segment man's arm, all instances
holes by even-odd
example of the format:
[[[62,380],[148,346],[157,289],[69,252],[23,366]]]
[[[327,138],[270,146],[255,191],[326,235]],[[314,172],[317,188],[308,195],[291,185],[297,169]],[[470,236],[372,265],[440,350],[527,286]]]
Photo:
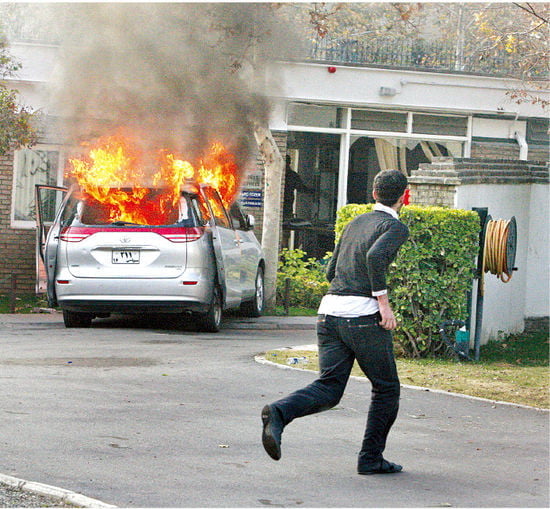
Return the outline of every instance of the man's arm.
[[[403,223],[396,222],[391,228],[379,237],[369,250],[367,254],[367,263],[373,296],[377,299],[381,316],[380,326],[388,330],[392,330],[396,328],[397,322],[389,301],[386,284],[386,276],[389,265],[396,255],[400,247],[407,239],[409,234],[408,229]]]
[[[379,323],[381,327],[388,330],[392,330],[396,328],[397,324],[393,311],[390,304],[387,292],[376,297],[378,302],[380,314],[381,314],[381,320]]]
[[[396,255],[400,247],[407,239],[409,234],[407,226],[396,220],[386,232],[382,233],[369,249],[366,255],[366,262],[372,290],[374,297],[379,292],[387,289],[386,280],[386,276],[389,265]]]
[[[335,276],[335,271],[338,257],[340,245],[340,243],[338,243],[329,262],[327,266],[326,273],[327,280],[331,283]]]

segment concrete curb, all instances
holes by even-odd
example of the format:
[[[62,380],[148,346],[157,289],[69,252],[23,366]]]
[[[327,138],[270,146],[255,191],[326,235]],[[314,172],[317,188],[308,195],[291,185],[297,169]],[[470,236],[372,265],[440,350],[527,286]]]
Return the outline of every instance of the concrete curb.
[[[401,384],[401,387],[414,390],[437,393],[457,397],[485,402],[495,405],[511,406],[533,410],[540,412],[546,413],[550,412],[550,409],[547,409],[509,402],[494,400],[447,391],[439,389],[435,389],[419,386]],[[263,355],[258,355],[253,359],[260,364],[271,365],[281,369],[296,370],[313,372],[314,371],[289,365],[284,365],[267,360]],[[367,378],[353,375],[349,377],[362,382],[369,382]],[[309,348],[294,347],[290,349],[305,350]],[[278,350],[289,350],[287,348]]]
[[[264,316],[257,318],[249,318],[236,316],[229,314],[223,316],[222,329],[233,330],[316,330],[316,316],[299,317],[275,316]],[[11,327],[16,326],[29,321],[27,317],[31,316],[35,319],[39,316],[38,321],[31,321],[35,325],[47,325],[53,323],[58,323],[62,325],[61,313],[55,310],[51,310],[51,312],[47,312],[28,314],[0,314],[0,325]]]
[[[111,505],[100,501],[71,491],[40,483],[28,481],[2,474],[0,474],[0,483],[16,489],[44,496],[55,498],[62,502],[71,504],[77,507],[88,508],[116,508],[117,506]]]
[[[222,323],[222,329],[245,330],[315,330],[316,326],[315,324],[301,323],[291,323],[269,322],[263,322],[259,321],[255,322],[232,321],[229,319]]]

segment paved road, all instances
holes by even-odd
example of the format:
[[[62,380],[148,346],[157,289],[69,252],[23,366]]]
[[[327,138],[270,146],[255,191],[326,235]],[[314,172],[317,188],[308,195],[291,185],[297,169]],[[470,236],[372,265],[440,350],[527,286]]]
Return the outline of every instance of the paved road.
[[[260,442],[261,427],[259,413],[264,404],[313,380],[313,373],[283,370],[254,362],[254,355],[271,348],[315,342],[313,330],[246,330],[229,328],[216,335],[177,330],[166,322],[104,320],[89,329],[64,329],[59,315],[0,315],[0,416],[0,473],[68,489],[122,507],[444,507],[548,507],[548,413],[404,388],[400,413],[389,442],[387,457],[404,465],[405,471],[397,476],[358,476],[355,472],[357,450],[362,436],[370,386],[365,382],[351,380],[341,404],[331,411],[297,420],[284,431],[282,461],[274,462],[264,452]]]

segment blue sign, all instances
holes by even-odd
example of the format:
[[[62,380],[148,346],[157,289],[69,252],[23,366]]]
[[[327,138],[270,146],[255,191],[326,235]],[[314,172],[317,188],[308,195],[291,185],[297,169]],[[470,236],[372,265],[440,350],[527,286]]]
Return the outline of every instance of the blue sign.
[[[242,190],[241,193],[241,197],[240,202],[243,206],[248,207],[252,207],[261,208],[263,204],[263,191],[257,190]]]

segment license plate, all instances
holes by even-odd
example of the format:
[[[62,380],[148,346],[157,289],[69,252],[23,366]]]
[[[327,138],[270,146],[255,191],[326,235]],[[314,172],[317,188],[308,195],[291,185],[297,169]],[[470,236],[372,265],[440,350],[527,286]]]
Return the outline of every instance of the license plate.
[[[112,264],[140,264],[140,250],[112,250]]]

